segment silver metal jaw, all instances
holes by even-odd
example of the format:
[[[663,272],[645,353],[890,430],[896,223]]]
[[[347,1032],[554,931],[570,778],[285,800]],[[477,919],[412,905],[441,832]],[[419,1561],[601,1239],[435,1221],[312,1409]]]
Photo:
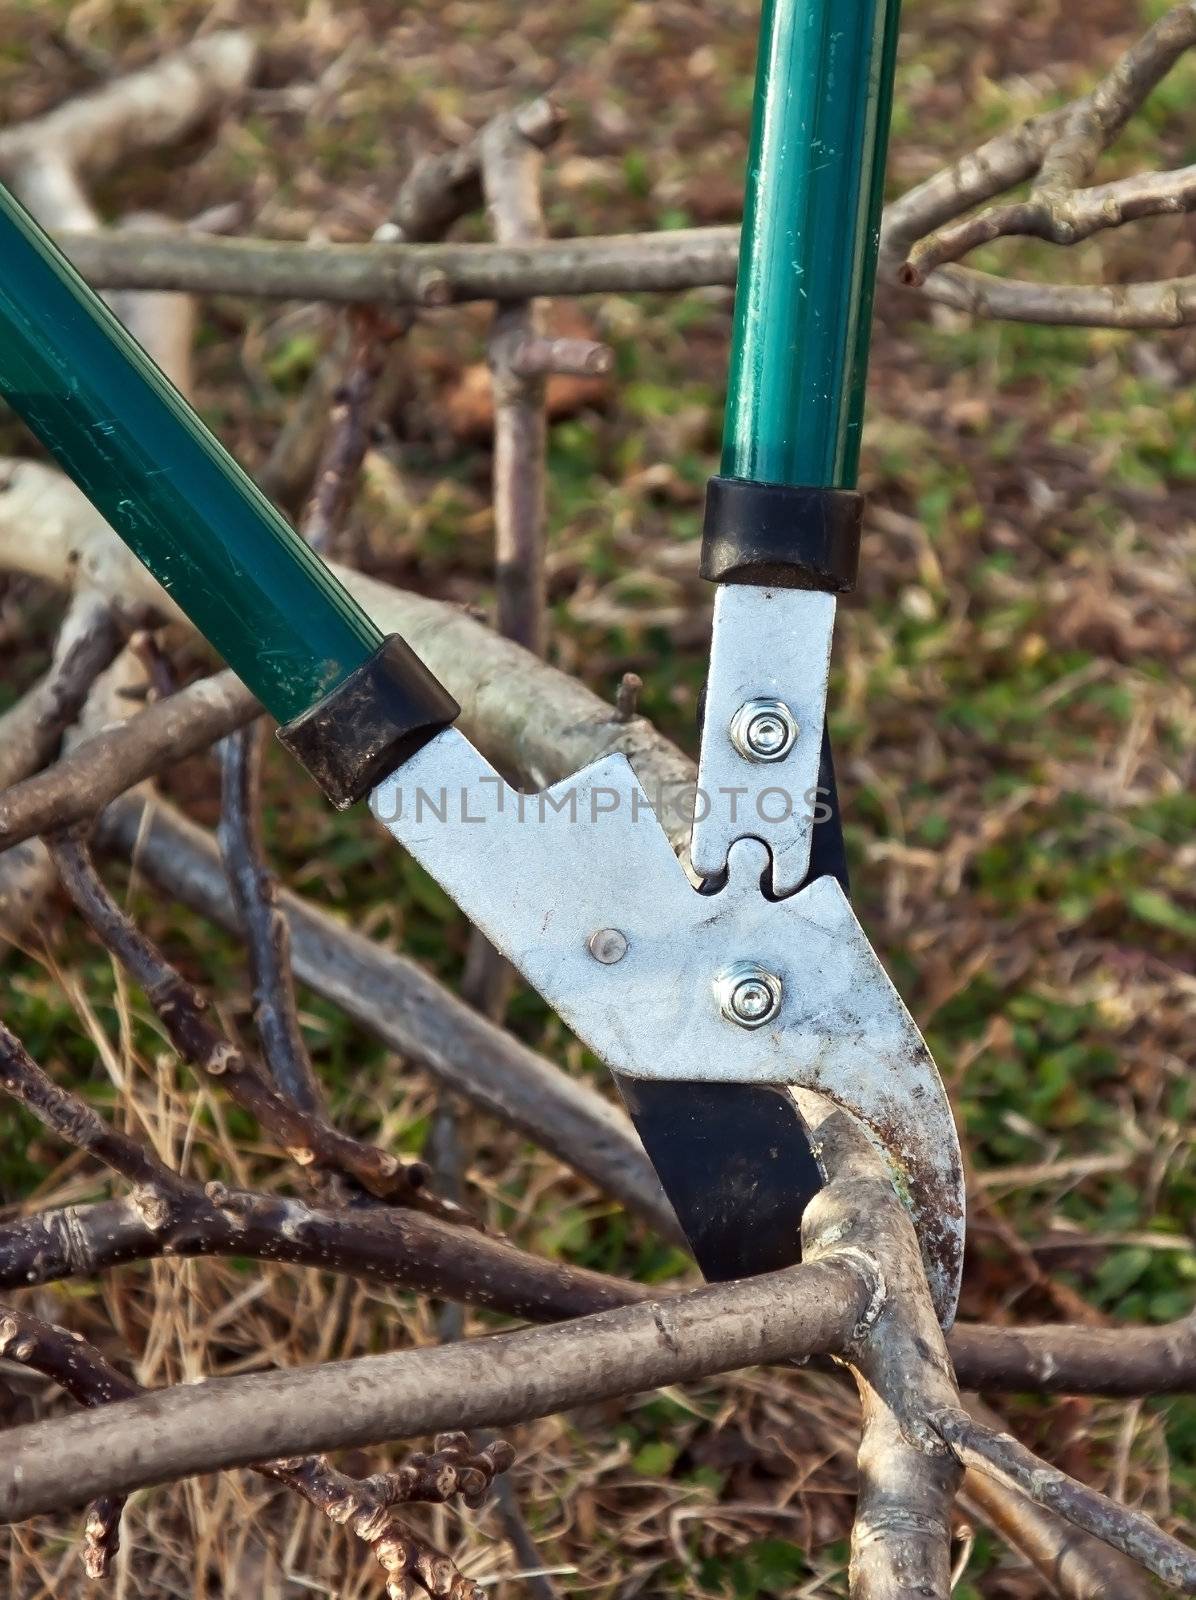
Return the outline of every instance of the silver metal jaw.
[[[804,880],[809,864],[813,822],[819,802],[817,786],[836,598],[824,592],[724,584],[717,587],[691,847],[693,866],[704,879],[720,876],[735,840],[748,836],[761,839],[770,851],[770,892],[779,897],[793,893]],[[752,741],[752,724],[770,734],[779,723],[790,735],[787,745],[773,738]],[[780,742],[781,755],[769,746]]]
[[[615,1070],[641,1080],[798,1085],[825,1096],[857,1118],[886,1157],[914,1216],[940,1320],[950,1324],[958,1293],[963,1241],[963,1179],[957,1136],[944,1088],[918,1030],[886,975],[836,881],[826,877],[781,900],[764,895],[761,881],[777,861],[756,837],[735,837],[724,855],[725,881],[716,894],[701,893],[688,879],[625,756],[609,756],[536,796],[513,791],[460,733],[449,728],[376,788],[370,802],[375,814],[590,1047]]]

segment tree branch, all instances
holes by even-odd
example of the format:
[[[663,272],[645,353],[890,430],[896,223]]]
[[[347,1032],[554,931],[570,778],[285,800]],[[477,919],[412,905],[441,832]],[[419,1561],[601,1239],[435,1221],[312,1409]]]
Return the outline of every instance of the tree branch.
[[[51,767],[0,794],[0,851],[30,838],[88,821],[119,795],[192,755],[203,752],[229,732],[263,713],[251,693],[231,672],[226,671],[198,681],[139,712],[121,726],[105,729],[66,753]]]
[[[0,1467],[0,1517],[17,1520],[104,1492],[116,1492],[282,1453],[305,1453],[425,1434],[447,1427],[497,1426],[760,1362],[801,1357],[842,1347],[871,1303],[877,1286],[853,1259],[826,1259],[759,1278],[705,1288],[668,1300],[627,1307],[551,1327],[280,1372],[225,1378],[165,1390],[101,1411],[9,1430]]]
[[[115,1128],[75,1096],[57,1086],[31,1058],[19,1039],[0,1021],[0,1086],[43,1124],[75,1148],[85,1151],[136,1186],[134,1197],[141,1212],[146,1213],[148,1196],[156,1202],[147,1207],[154,1214],[146,1219],[151,1225],[166,1205],[187,1199],[190,1187],[148,1149]]]
[[[460,1573],[453,1561],[411,1530],[393,1511],[395,1504],[444,1503],[459,1496],[467,1506],[480,1507],[497,1476],[508,1471],[515,1454],[507,1442],[497,1439],[474,1451],[466,1434],[450,1431],[435,1438],[433,1455],[413,1452],[396,1472],[375,1474],[365,1480],[348,1477],[319,1457],[277,1460],[255,1469],[294,1490],[336,1524],[347,1524],[368,1547],[387,1575],[387,1594],[390,1600],[408,1600],[418,1587],[441,1600],[485,1600],[484,1591]]]
[[[461,147],[442,154],[421,156],[403,183],[395,202],[385,238],[416,242],[442,237],[459,218],[477,209],[482,202],[482,141],[501,125],[541,152],[556,142],[565,121],[561,108],[548,97],[541,97],[490,121],[480,133]]]
[[[918,1242],[908,1213],[899,1201],[883,1159],[849,1118],[802,1092],[798,1097],[828,1183],[812,1200],[803,1219],[804,1258],[812,1262],[845,1249],[879,1284],[877,1298],[851,1341],[839,1353],[851,1369],[860,1392],[862,1416],[856,1515],[852,1533],[851,1592],[854,1600],[948,1600],[951,1589],[951,1508],[962,1473],[922,1420],[928,1408],[960,1403],[955,1377],[930,1296]]]
[[[320,1115],[300,1109],[281,1095],[257,1063],[246,1057],[211,1020],[205,998],[189,984],[115,902],[96,871],[86,847],[78,837],[57,835],[48,844],[66,891],[97,937],[142,989],[178,1055],[205,1076],[220,1079],[232,1100],[256,1120],[299,1165],[347,1175],[375,1197],[463,1222],[468,1216],[462,1209],[424,1191],[427,1170],[422,1163],[405,1164],[391,1154],[338,1131]]]
[[[901,214],[884,250],[884,267],[906,286],[924,288],[931,298],[983,315],[1043,321],[1141,327],[1176,326],[1196,318],[1196,280],[1181,278],[1122,287],[1040,286],[951,266],[976,248],[1007,236],[1033,236],[1065,247],[1142,217],[1188,212],[1196,206],[1196,168],[1142,175],[1083,189],[1098,160],[1152,90],[1196,41],[1196,7],[1191,0],[1172,9],[1126,52],[1093,91],[1048,119],[1039,119],[997,150],[1008,162],[986,171],[980,162],[968,169],[981,181],[956,184],[955,205],[945,215],[929,203],[930,193],[897,204]],[[952,225],[950,219],[967,206],[1005,190],[1038,172],[1028,199],[991,207]],[[951,190],[940,178],[931,181],[937,199]],[[894,261],[898,240],[907,259]]]
[[[1189,1594],[1196,1592],[1196,1554],[1161,1530],[1148,1516],[1123,1506],[1079,1482],[1035,1456],[1009,1434],[995,1432],[955,1407],[929,1413],[928,1421],[965,1466],[998,1478],[1134,1559],[1171,1587]]]
[[[80,1336],[49,1324],[16,1308],[0,1306],[0,1354],[46,1376],[83,1406],[95,1406],[136,1395],[141,1390]],[[125,1502],[122,1496],[103,1495],[94,1499],[84,1519],[83,1565],[88,1578],[95,1580],[106,1576],[120,1545],[120,1524]]]
[[[213,33],[163,57],[145,69],[118,78],[88,94],[78,96],[37,119],[0,133],[0,174],[21,193],[32,209],[55,226],[95,226],[94,214],[80,189],[80,178],[100,176],[143,152],[150,152],[182,139],[206,118],[236,102],[245,90],[256,61],[256,48],[247,32],[228,30]]]
[[[63,233],[57,241],[94,288],[180,289],[189,292],[416,308],[479,300],[503,300],[540,296],[667,291],[735,283],[739,230],[727,226],[647,234],[549,240],[519,246],[391,243],[311,245],[279,241],[224,239],[190,233],[184,240],[163,236],[128,241],[102,233]]]
[[[1157,1590],[1149,1575],[1128,1557],[1029,1499],[1020,1491],[980,1471],[966,1471],[960,1499],[1029,1562],[1061,1600],[1104,1600],[1113,1595],[1119,1600],[1156,1600]],[[975,1397],[964,1398],[969,1413],[984,1424],[1001,1429],[1003,1420]]]
[[[94,93],[71,99],[45,116],[0,133],[0,175],[48,228],[99,228],[99,218],[86,193],[83,179],[109,171],[135,152],[174,141],[191,131],[197,122],[238,98],[252,69],[256,51],[245,33],[222,31],[164,58],[145,71],[117,79]],[[119,640],[112,614],[125,610],[119,586],[98,586],[90,599],[86,574],[79,574],[76,603],[66,617],[49,675],[5,719],[0,738],[0,788],[33,771],[50,755],[72,722],[90,683],[115,652]],[[132,332],[185,393],[190,387],[190,351],[194,317],[192,302],[184,296],[144,293],[113,296],[113,307]],[[0,927],[10,939],[21,935],[54,882],[53,869],[40,845],[31,844],[0,863]],[[33,523],[24,522],[19,535],[26,538]]]
[[[957,1325],[951,1336],[951,1354],[963,1385],[987,1392],[1094,1393],[1117,1397],[1190,1392],[1196,1388],[1196,1312],[1183,1319],[1160,1327],[1092,1327],[1061,1324],[1038,1327],[1012,1328]]]
[[[481,1506],[497,1474],[507,1471],[515,1456],[507,1442],[497,1440],[476,1451],[463,1433],[446,1433],[435,1439],[433,1455],[413,1452],[399,1469],[360,1480],[346,1476],[317,1456],[258,1463],[253,1470],[290,1488],[338,1524],[349,1523],[388,1574],[387,1593],[394,1600],[408,1600],[417,1586],[444,1600],[483,1600],[483,1592],[460,1574],[454,1563],[415,1533],[394,1514],[393,1506],[418,1502],[442,1503],[459,1496],[469,1507]],[[0,1353],[46,1375],[86,1408],[134,1398],[148,1392],[116,1369],[80,1336],[14,1309],[0,1306]],[[119,1527],[125,1499],[109,1494],[95,1499],[85,1518],[84,1566],[89,1578],[103,1578],[119,1546]]]
[[[123,639],[106,599],[89,590],[81,590],[72,598],[58,634],[50,667],[40,680],[12,708],[0,716],[0,789],[5,789],[41,768],[55,753],[67,728],[75,721],[96,678],[111,663]]]
[[[543,337],[543,313],[533,298],[509,299],[496,309],[488,347],[495,401],[493,495],[499,632],[540,656],[546,644],[544,561],[547,421],[544,404],[545,376],[516,369],[514,355]],[[498,245],[520,246],[544,239],[544,224],[540,193],[541,152],[513,123],[497,121],[485,131],[480,141],[482,184],[493,232]]]
[[[0,1288],[12,1289],[100,1273],[113,1267],[163,1257],[235,1257],[278,1262],[353,1276],[405,1291],[481,1307],[521,1320],[552,1322],[646,1299],[651,1291],[635,1284],[537,1257],[504,1241],[418,1213],[389,1208],[320,1209],[295,1198],[233,1190],[216,1183],[208,1191],[190,1185],[178,1201],[163,1202],[161,1185],[151,1179],[133,1200],[113,1200],[43,1212],[0,1226]]]
[[[261,720],[228,736],[221,744],[222,804],[218,836],[222,860],[248,946],[254,1003],[254,1023],[267,1067],[281,1096],[304,1112],[322,1115],[322,1096],[299,1022],[291,965],[289,928],[277,905],[278,880],[267,863],[261,827],[261,772],[266,729]],[[317,551],[326,552],[349,507],[369,441],[370,411],[387,350],[383,320],[371,311],[352,314],[346,369],[335,396],[315,479],[299,528],[304,538]]]

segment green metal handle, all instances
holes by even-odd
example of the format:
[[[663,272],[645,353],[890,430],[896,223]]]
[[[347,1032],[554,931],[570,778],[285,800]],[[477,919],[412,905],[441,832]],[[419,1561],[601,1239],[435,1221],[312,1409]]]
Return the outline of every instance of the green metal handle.
[[[764,0],[722,460],[724,476],[775,484],[830,488],[853,488],[857,473],[883,183],[898,32],[899,0]]]
[[[340,685],[378,651],[383,636],[334,577],[227,453],[190,407],[12,196],[0,186],[0,392],[211,643],[281,723],[292,720]]]

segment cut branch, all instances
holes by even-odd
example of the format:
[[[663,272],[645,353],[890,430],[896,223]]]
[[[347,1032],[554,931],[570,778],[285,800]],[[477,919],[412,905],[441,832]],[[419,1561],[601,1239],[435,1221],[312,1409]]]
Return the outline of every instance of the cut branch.
[[[1191,209],[1191,172],[1145,176],[1087,191],[1081,189],[1097,159],[1196,37],[1196,20],[1190,0],[1169,12],[1132,47],[1088,96],[995,137],[890,205],[883,220],[882,274],[896,282],[908,255],[915,254],[908,276],[932,300],[990,318],[1119,327],[1168,327],[1196,320],[1196,299],[1186,278],[1120,287],[1048,286],[986,277],[948,264],[986,238],[1014,230],[1067,242],[1141,216]],[[477,202],[484,139],[480,136],[462,150],[421,162],[405,184],[388,237],[404,242],[330,246],[205,238],[128,240],[83,231],[63,236],[64,245],[84,275],[99,288],[166,289],[410,307],[476,299],[507,301],[554,294],[625,293],[734,284],[738,249],[737,229],[716,228],[505,246],[424,244]],[[1030,202],[1000,209],[1009,226],[975,218],[942,240],[926,239],[972,207],[993,199],[1037,174],[1039,179]],[[541,101],[496,122],[542,149],[560,126],[549,103]]]

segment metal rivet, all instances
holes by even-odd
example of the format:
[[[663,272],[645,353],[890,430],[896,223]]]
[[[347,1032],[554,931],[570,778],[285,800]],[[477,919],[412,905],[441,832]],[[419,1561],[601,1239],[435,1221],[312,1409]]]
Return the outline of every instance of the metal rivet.
[[[753,699],[740,706],[732,718],[729,731],[732,742],[741,755],[752,762],[777,762],[789,754],[799,734],[799,727],[787,705],[777,700]]]
[[[617,963],[624,957],[628,948],[628,940],[620,930],[612,928],[604,928],[593,933],[588,940],[588,948],[594,959],[603,964],[610,965]]]
[[[763,1026],[774,1019],[780,1010],[782,995],[782,983],[779,977],[753,962],[739,962],[724,970],[715,980],[714,991],[724,1017],[742,1027],[752,1029]]]

